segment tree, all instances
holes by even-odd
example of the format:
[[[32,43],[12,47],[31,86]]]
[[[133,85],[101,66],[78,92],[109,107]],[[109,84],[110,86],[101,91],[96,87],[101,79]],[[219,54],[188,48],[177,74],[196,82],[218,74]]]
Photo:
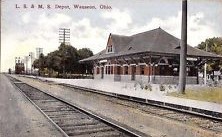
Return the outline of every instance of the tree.
[[[88,48],[83,48],[78,50],[78,55],[79,53],[80,59],[82,59],[87,58],[93,56],[93,52]]]
[[[62,68],[61,64],[62,60],[61,58],[58,50],[51,52],[47,55],[46,60],[46,65],[50,72],[51,74],[53,70],[58,72],[58,76],[60,72],[61,74],[62,72]]]
[[[63,72],[74,73],[75,73],[76,69],[77,71],[79,56],[77,50],[77,49],[69,45],[65,45],[63,42],[59,47],[59,55],[61,58],[61,63],[63,67]]]
[[[207,50],[209,52],[216,53],[214,54],[222,55],[222,38],[216,37],[212,38],[211,38],[204,40],[206,41],[199,43],[201,44],[198,44],[197,48],[201,49],[202,50],[206,50],[206,45],[208,45]]]
[[[198,44],[197,48],[202,50],[206,51],[206,44],[207,46],[207,51],[213,53],[217,54],[222,56],[222,38],[218,37],[213,37],[215,38],[209,38],[199,44]],[[208,64],[207,69],[208,73],[213,73],[214,70],[218,71],[219,69],[222,73],[222,62],[221,60],[219,61],[212,61],[212,62]]]
[[[79,49],[78,52],[80,59],[80,60],[86,58],[93,56],[93,52],[88,48],[81,48],[83,49]],[[81,74],[82,74],[86,73],[86,70],[88,74],[89,72],[90,74],[93,67],[92,64],[88,63],[84,63],[86,64],[79,64],[79,70]]]
[[[43,72],[45,67],[46,67],[46,56],[45,58],[44,54],[41,53],[39,57],[39,59],[34,60],[33,64],[34,68],[38,68],[39,70],[39,75]]]
[[[92,65],[88,64],[87,65],[79,63],[79,60],[89,57],[93,55],[93,53],[90,49],[86,48],[85,48],[78,50],[74,47],[70,45],[66,45],[65,43],[61,43],[57,50],[54,51],[47,54],[49,55],[45,56],[42,53],[38,59],[34,61],[34,66],[35,68],[39,68],[40,72],[43,72],[44,70],[48,70],[49,74],[50,77],[52,73],[53,74],[56,74],[53,72],[57,72],[57,76],[59,76],[63,73],[64,78],[65,77],[67,73],[74,73],[76,74],[85,73],[86,68],[87,69],[89,73],[92,68]]]

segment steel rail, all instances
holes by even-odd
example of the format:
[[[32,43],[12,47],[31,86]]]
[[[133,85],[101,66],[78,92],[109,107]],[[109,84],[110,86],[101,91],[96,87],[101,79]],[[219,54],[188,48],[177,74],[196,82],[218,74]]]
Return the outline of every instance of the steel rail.
[[[71,101],[66,101],[60,97],[58,97],[49,93],[47,93],[36,88],[26,83],[22,82],[14,82],[11,80],[10,80],[13,85],[15,85],[15,86],[29,101],[42,113],[49,121],[53,123],[53,124],[65,137],[69,137],[64,130],[59,127],[49,116],[28,97],[16,84],[16,83],[20,83],[25,84],[41,92],[62,102],[88,115],[95,118],[120,131],[121,132],[125,133],[125,134],[130,136],[135,137],[149,136],[150,135],[146,135],[138,131],[132,131],[133,129],[130,130],[124,127],[110,121],[103,117],[93,113],[88,110],[85,109],[81,107],[76,104],[69,102]]]
[[[213,120],[222,121],[222,113],[196,108],[185,106],[174,104],[158,101],[147,99],[145,99],[123,95],[120,94],[107,92],[94,89],[87,88],[78,86],[76,86],[68,84],[61,83],[58,85],[60,85],[71,88],[83,90],[84,91],[93,93],[102,95],[109,96],[129,101],[153,106],[178,112],[183,113],[184,113],[196,116]],[[206,114],[209,113],[211,114]],[[180,108],[182,109],[179,109]],[[202,112],[204,113],[201,113]]]
[[[29,101],[44,115],[58,130],[62,133],[64,137],[70,137],[65,133],[66,132],[62,130],[49,116],[43,111],[42,110],[42,109],[35,104],[21,89],[17,86],[15,84],[16,82],[12,82],[14,86],[14,87],[18,88],[16,89],[19,90],[20,93]],[[24,82],[19,82],[18,83],[22,83]]]

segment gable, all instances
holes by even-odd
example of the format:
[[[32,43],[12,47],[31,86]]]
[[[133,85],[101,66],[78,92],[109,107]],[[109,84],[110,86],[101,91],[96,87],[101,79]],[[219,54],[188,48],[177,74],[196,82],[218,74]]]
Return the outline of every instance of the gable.
[[[108,38],[106,49],[106,50],[107,55],[109,53],[114,53],[114,45],[112,39],[112,35],[110,34]]]

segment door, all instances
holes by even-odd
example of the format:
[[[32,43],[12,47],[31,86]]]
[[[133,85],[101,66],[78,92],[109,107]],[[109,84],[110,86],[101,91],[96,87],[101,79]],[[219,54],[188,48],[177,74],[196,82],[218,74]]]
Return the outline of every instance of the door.
[[[104,77],[104,67],[101,67],[101,79],[105,78]]]
[[[137,66],[131,66],[131,80],[135,80],[136,67]]]

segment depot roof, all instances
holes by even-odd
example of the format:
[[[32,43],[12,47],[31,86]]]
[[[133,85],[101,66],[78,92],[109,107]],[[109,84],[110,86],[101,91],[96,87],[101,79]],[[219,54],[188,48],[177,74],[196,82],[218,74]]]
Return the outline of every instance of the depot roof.
[[[120,35],[110,34],[108,41],[111,39],[113,48],[115,49],[111,53],[107,52],[107,48],[103,50],[97,54],[91,57],[81,60],[80,62],[105,59],[110,58],[122,56],[128,56],[136,54],[145,53],[147,53],[153,55],[157,54],[160,55],[162,54],[170,56],[179,56],[180,52],[180,39],[177,38],[160,28],[158,28],[152,30],[140,33],[130,36],[126,36]],[[201,50],[193,47],[189,45],[187,45],[187,56],[190,57],[211,58],[222,58],[222,56],[221,56]]]

